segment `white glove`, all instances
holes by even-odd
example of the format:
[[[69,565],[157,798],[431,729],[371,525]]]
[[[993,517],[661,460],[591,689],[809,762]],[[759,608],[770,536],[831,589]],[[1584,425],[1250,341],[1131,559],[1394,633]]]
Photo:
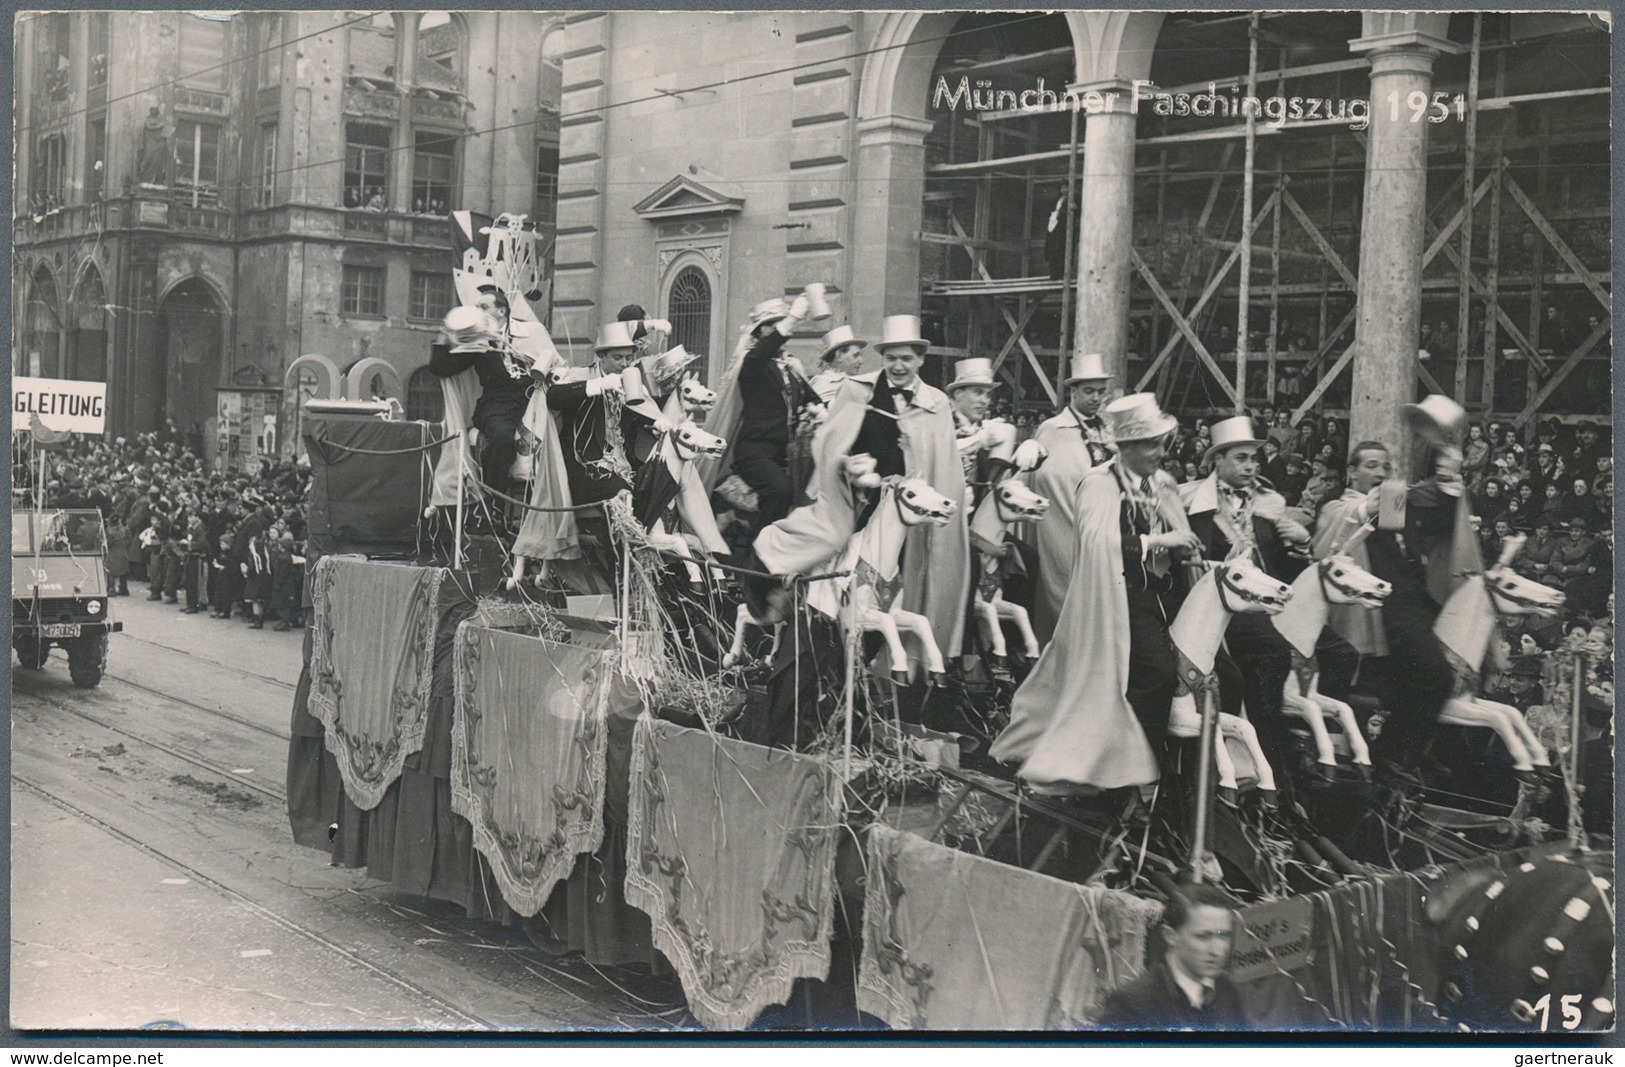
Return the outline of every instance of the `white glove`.
[[[1047,449],[1035,439],[1030,438],[1016,447],[1011,461],[1016,470],[1023,472],[1030,472],[1037,469],[1047,458]]]
[[[651,332],[659,332],[669,334],[672,332],[672,326],[669,321],[661,319],[646,319],[642,321],[645,329]]]
[[[812,303],[809,296],[804,292],[792,301],[789,311],[788,318],[797,322],[807,319],[812,308]]]
[[[873,456],[866,454],[855,454],[848,457],[844,463],[845,472],[849,481],[855,486],[861,488],[877,488],[882,480],[877,471],[877,464]]]
[[[586,384],[586,395],[591,396],[597,396],[607,392],[623,392],[624,386],[621,374],[617,373],[588,380]]]

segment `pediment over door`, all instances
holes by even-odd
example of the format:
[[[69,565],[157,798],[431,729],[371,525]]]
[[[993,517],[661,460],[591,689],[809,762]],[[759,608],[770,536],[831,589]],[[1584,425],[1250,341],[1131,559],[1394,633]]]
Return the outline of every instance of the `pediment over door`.
[[[689,175],[676,175],[633,207],[634,212],[645,219],[656,220],[733,214],[742,211],[745,202],[743,197],[721,185],[702,183]]]

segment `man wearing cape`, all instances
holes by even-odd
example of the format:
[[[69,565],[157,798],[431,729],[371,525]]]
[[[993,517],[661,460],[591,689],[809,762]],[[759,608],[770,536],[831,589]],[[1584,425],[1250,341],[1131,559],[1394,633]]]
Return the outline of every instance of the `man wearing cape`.
[[[897,474],[922,477],[936,490],[957,501],[965,498],[965,484],[948,397],[940,391],[914,376],[928,343],[921,338],[914,316],[891,316],[884,321],[883,338],[874,345],[884,358],[889,349],[915,352],[909,378],[880,371],[850,377],[840,385],[825,421],[813,438],[814,472],[807,492],[811,502],[761,531],[754,544],[757,559],[767,571],[777,575],[813,574],[837,557],[865,519],[846,479],[846,459],[856,453],[874,455],[880,475]],[[968,532],[965,522],[956,520],[943,527],[921,526],[911,529],[903,548],[901,608],[927,616],[945,659],[960,655],[970,577]],[[873,444],[894,436],[895,444]]]
[[[1173,480],[1159,469],[1165,442],[1178,423],[1160,410],[1151,394],[1132,394],[1113,402],[1104,412],[1120,455],[1085,474],[1075,498],[1078,527],[1075,559],[1056,634],[1012,700],[1010,722],[989,751],[1000,762],[1020,764],[1019,777],[1047,793],[1086,792],[1153,784],[1160,778],[1160,757],[1178,673],[1167,631],[1183,584],[1174,557],[1200,551]]]

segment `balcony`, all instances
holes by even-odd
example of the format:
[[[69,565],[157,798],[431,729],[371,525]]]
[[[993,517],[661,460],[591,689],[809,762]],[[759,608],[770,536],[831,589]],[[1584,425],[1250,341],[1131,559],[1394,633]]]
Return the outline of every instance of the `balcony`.
[[[184,87],[178,87],[175,92],[175,107],[179,110],[222,116],[228,114],[228,98],[222,93]]]
[[[400,112],[400,98],[393,90],[378,88],[364,88],[353,81],[344,88],[343,109],[346,115],[357,117],[393,121],[398,119]]]
[[[383,241],[388,239],[388,219],[383,213],[368,211],[361,209],[349,209],[344,214],[343,230],[346,235]]]

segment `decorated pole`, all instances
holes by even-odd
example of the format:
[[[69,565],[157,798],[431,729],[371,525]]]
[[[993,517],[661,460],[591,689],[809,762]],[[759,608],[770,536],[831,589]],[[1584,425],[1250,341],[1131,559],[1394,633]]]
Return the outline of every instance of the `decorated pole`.
[[[1208,828],[1215,784],[1213,771],[1217,738],[1217,722],[1218,712],[1216,684],[1211,684],[1204,690],[1201,731],[1199,738],[1196,803],[1192,829],[1192,840],[1190,854],[1190,875],[1192,883],[1199,884],[1203,881],[1203,872],[1207,851]]]

